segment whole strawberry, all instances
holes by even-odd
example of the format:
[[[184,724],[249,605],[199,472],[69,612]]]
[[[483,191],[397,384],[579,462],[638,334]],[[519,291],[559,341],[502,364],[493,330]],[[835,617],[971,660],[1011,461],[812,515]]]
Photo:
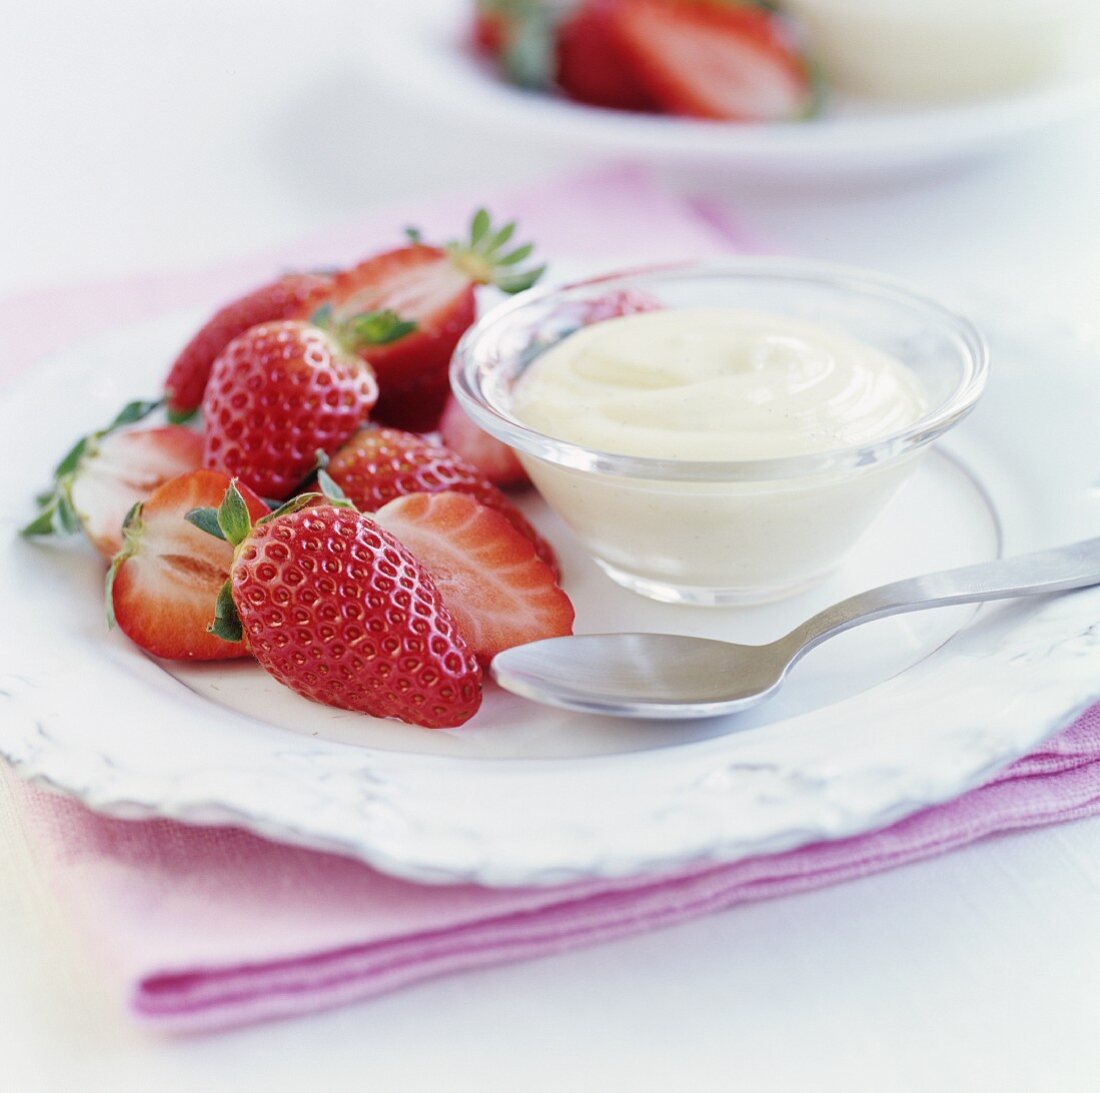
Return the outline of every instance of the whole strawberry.
[[[418,435],[391,428],[368,428],[357,432],[336,454],[328,464],[328,474],[355,505],[363,511],[374,512],[396,498],[414,493],[439,493],[445,491],[463,493],[498,511],[533,545],[538,556],[558,575],[559,565],[552,547],[544,540],[513,503],[478,469],[447,448]]]
[[[378,717],[391,717],[430,728],[456,727],[471,718],[481,703],[482,672],[428,573],[395,538],[344,501],[326,499],[320,495],[301,495],[252,527],[245,501],[233,486],[215,515],[210,509],[196,511],[188,518],[205,529],[218,531],[236,548],[229,579],[219,597],[212,632],[230,641],[246,637],[257,661],[273,678],[313,701]]]
[[[308,299],[324,290],[330,281],[326,274],[297,273],[286,275],[222,306],[195,334],[176,358],[165,381],[164,388],[170,419],[177,421],[186,419],[199,409],[214,361],[232,340],[253,326],[270,321],[295,317]]]
[[[341,347],[329,334],[305,322],[287,321],[256,325],[232,341],[214,363],[202,404],[206,430],[203,465],[239,478],[264,498],[284,499],[300,486],[316,464],[318,451],[333,454],[356,430],[376,403],[378,388],[373,374],[359,357]]]
[[[475,286],[489,284],[504,292],[515,293],[532,286],[544,268],[520,268],[534,248],[529,244],[511,248],[514,222],[495,229],[486,210],[479,210],[473,218],[468,239],[439,246],[424,245],[412,231],[413,245],[381,253],[334,277],[330,287],[306,304],[298,317],[317,322],[348,344],[355,344],[377,375],[380,391],[375,419],[413,431],[430,431],[436,427],[449,393],[448,367],[457,342],[476,317]],[[362,341],[363,315],[372,320],[378,316],[400,316],[400,325],[386,332],[385,340]]]

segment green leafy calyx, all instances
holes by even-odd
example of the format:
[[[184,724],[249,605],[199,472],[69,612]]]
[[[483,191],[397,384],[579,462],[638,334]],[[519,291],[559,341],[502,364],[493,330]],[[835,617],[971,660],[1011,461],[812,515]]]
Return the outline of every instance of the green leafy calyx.
[[[113,589],[117,574],[123,563],[137,551],[143,529],[142,515],[143,503],[139,501],[132,506],[124,519],[122,527],[123,535],[123,545],[113,558],[105,579],[105,606],[108,629],[113,629],[116,623],[113,601]]]
[[[545,91],[555,83],[557,76],[557,31],[560,24],[569,14],[571,6],[550,0],[479,0],[478,7],[481,13],[492,18],[497,25],[501,41],[499,60],[503,74],[511,82],[521,87]]]
[[[241,544],[251,531],[252,524],[247,505],[237,486],[237,480],[233,479],[216,514],[216,521],[224,539],[235,547]]]
[[[210,507],[192,509],[185,516],[186,520],[201,530],[217,538],[225,540],[225,536],[218,522],[217,509]]]
[[[243,641],[243,627],[232,596],[232,589],[230,580],[226,580],[219,592],[215,607],[215,618],[207,629],[210,633],[228,642],[237,643]]]
[[[341,487],[329,474],[327,470],[329,462],[328,454],[319,448],[316,452],[316,475],[317,483],[324,497],[337,507],[354,507]]]
[[[416,331],[417,322],[403,319],[393,310],[374,311],[343,317],[336,314],[331,305],[326,304],[311,315],[311,322],[325,331],[349,351],[359,353],[370,348],[388,345]]]
[[[475,283],[492,285],[509,294],[526,290],[536,283],[545,270],[545,266],[519,268],[532,254],[535,245],[528,243],[511,249],[507,248],[516,230],[516,221],[511,221],[498,228],[493,225],[488,211],[482,207],[473,215],[468,239],[464,241],[452,241],[445,246],[456,266],[469,276]]]
[[[127,404],[107,426],[80,439],[67,451],[54,469],[52,488],[36,496],[38,511],[34,519],[22,529],[23,536],[44,536],[54,534],[73,534],[80,530],[81,522],[72,500],[72,488],[84,461],[94,457],[99,449],[99,442],[112,432],[141,420],[162,404],[160,400],[136,400]]]

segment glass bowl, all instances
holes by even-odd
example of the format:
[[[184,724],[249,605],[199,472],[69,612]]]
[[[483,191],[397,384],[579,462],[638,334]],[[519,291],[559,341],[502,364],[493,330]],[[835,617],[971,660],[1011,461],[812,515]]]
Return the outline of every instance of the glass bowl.
[[[646,268],[522,294],[486,313],[462,338],[452,362],[451,383],[463,408],[480,427],[515,449],[537,488],[609,576],[627,588],[664,602],[715,605],[764,602],[803,591],[833,570],[916,465],[919,455],[974,407],[988,378],[988,351],[980,334],[970,322],[934,301],[878,275],[831,266],[772,259],[735,259]],[[609,296],[625,292],[653,299],[664,308],[721,307],[787,316],[837,329],[897,358],[917,375],[929,408],[910,426],[865,445],[787,457],[733,461],[673,460],[601,451],[534,431],[515,418],[511,400],[516,380],[539,354],[577,329]]]

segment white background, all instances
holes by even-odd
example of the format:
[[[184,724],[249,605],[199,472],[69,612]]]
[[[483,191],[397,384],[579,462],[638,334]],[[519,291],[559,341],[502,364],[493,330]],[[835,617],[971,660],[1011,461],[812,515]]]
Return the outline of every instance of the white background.
[[[1100,1080],[1100,819],[995,841],[928,863],[816,893],[764,903],[594,950],[432,982],[381,1000],[308,1019],[193,1040],[165,1040],[135,1030],[92,976],[11,838],[0,840],[0,1086],[16,1090],[549,1089],[1096,1089]],[[492,143],[409,111],[363,72],[359,44],[392,0],[121,2],[8,5],[0,34],[0,293],[149,271],[203,267],[347,220],[377,201],[483,185],[487,191],[576,163],[565,150]],[[790,252],[875,266],[950,292],[957,287],[1012,299],[1038,311],[1095,321],[1100,301],[1100,127],[1077,127],[1041,139],[995,161],[898,185],[765,186],[736,179],[709,179],[757,235]]]

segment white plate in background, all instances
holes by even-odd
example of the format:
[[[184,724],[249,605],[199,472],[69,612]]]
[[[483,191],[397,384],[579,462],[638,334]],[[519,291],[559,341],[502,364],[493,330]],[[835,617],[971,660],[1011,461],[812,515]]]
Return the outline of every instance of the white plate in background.
[[[1036,87],[985,100],[938,106],[872,104],[833,95],[822,116],[805,123],[746,125],[602,109],[510,86],[467,46],[472,0],[426,0],[416,5],[396,5],[384,22],[375,20],[362,29],[363,69],[377,81],[380,96],[402,96],[436,115],[469,125],[484,140],[535,142],[675,168],[722,170],[811,181],[850,176],[884,177],[974,160],[1032,135],[1100,108],[1100,50],[1085,46],[1065,71]]]

